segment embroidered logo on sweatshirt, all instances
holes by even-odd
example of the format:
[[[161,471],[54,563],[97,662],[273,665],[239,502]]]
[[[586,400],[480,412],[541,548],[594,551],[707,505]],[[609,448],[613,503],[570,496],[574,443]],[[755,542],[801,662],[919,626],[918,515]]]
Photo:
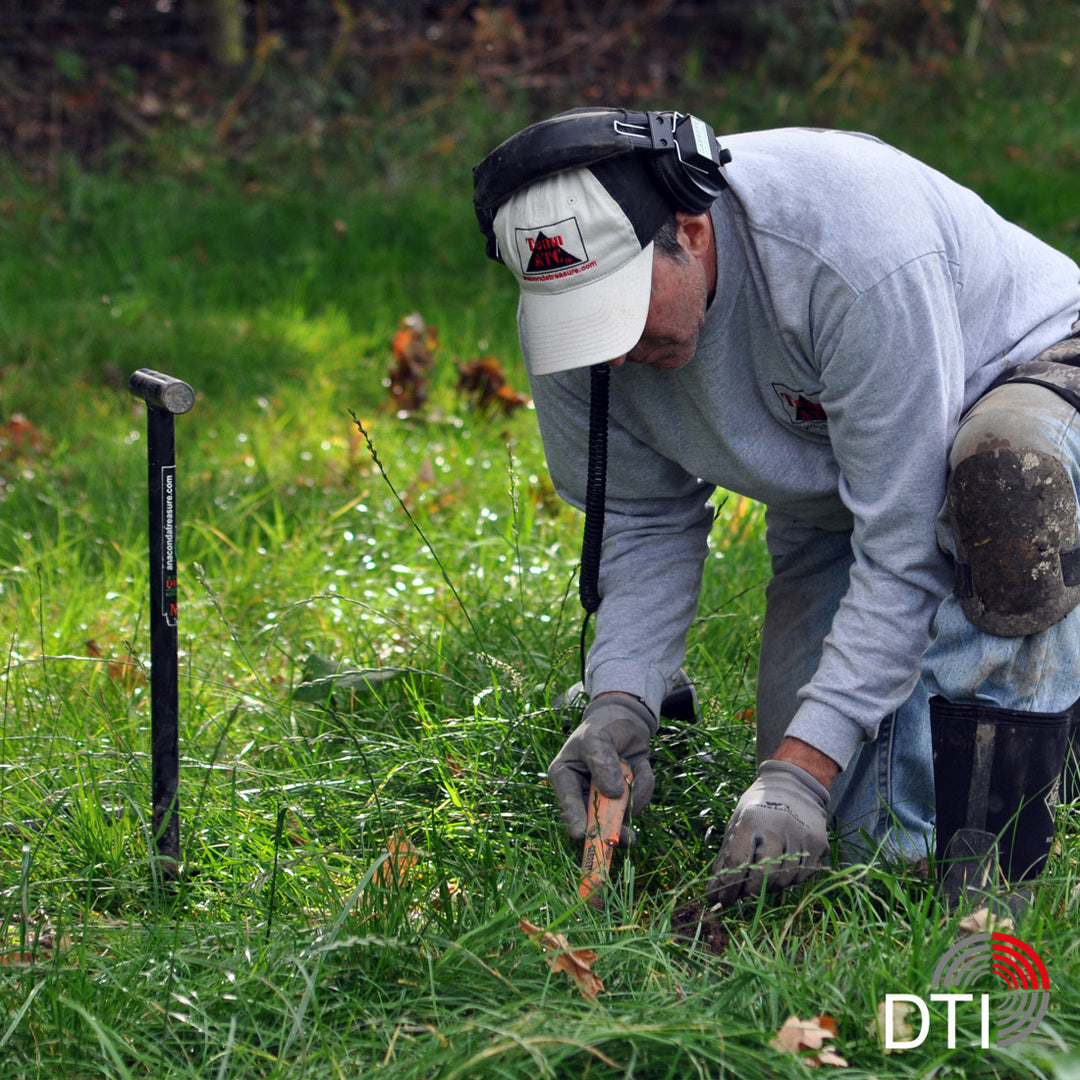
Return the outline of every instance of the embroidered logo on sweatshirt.
[[[827,429],[827,416],[820,401],[800,390],[796,390],[779,383],[773,383],[773,388],[789,419],[793,423],[805,429],[824,433]]]

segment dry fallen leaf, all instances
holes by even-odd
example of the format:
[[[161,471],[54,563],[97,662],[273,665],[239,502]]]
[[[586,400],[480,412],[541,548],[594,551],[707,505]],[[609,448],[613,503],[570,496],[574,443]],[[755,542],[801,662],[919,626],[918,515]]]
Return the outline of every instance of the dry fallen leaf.
[[[827,1065],[841,1068],[848,1067],[848,1061],[827,1046],[816,1056],[816,1065]],[[815,1059],[812,1059],[807,1063],[814,1067]]]
[[[0,941],[0,965],[19,965],[30,964],[50,958],[54,952],[65,952],[72,947],[72,938],[67,932],[58,935],[48,915],[40,908],[33,917],[24,936],[21,932],[22,917],[15,915],[8,933],[8,941]],[[23,952],[20,947],[24,944],[29,946],[34,952]]]
[[[427,373],[434,363],[434,351],[438,345],[438,335],[436,329],[427,325],[419,313],[413,313],[401,319],[391,344],[396,363],[384,382],[398,409],[413,411],[421,409],[427,401]]]
[[[901,1001],[892,1001],[892,1031],[894,1040],[904,1042],[911,1041],[913,1034],[913,1029],[907,1021],[907,1017],[913,1008],[911,1002]],[[876,1019],[870,1022],[868,1029],[868,1033],[876,1037],[879,1043],[883,1046],[885,1054],[904,1052],[902,1047],[884,1047],[887,1014],[888,1010],[887,1003],[883,1001],[878,1006]]]
[[[591,1000],[604,990],[603,982],[591,969],[591,965],[597,958],[597,954],[591,949],[572,950],[566,936],[546,931],[525,919],[521,919],[519,925],[523,932],[533,940],[538,940],[545,952],[554,954],[545,958],[553,972],[565,972],[576,982],[583,996]]]
[[[374,879],[377,885],[387,887],[395,885],[402,886],[412,870],[421,862],[416,849],[403,833],[399,832],[390,837],[387,847],[389,856],[377,870]]]
[[[135,686],[146,685],[147,679],[137,660],[131,655],[131,649],[128,645],[129,659],[107,658],[101,645],[94,639],[89,639],[84,643],[88,656],[97,659],[103,659],[107,660],[106,672],[110,680],[125,690],[132,690]]]
[[[805,1051],[817,1051],[816,1054],[803,1058],[804,1063],[811,1067],[822,1065],[831,1065],[837,1067],[847,1067],[848,1063],[830,1047],[824,1045],[827,1040],[835,1039],[837,1032],[835,1022],[831,1017],[824,1015],[810,1019],[804,1020],[793,1015],[786,1020],[769,1044],[773,1049],[798,1055]]]
[[[0,423],[0,459],[14,459],[26,456],[34,456],[42,454],[45,449],[45,439],[39,429],[22,413],[14,413],[5,421]]]
[[[981,933],[1010,930],[1014,928],[1013,920],[1007,916],[998,917],[992,913],[988,907],[983,907],[972,913],[961,918],[958,924],[958,929],[963,933]]]
[[[304,822],[291,807],[287,808],[286,823],[288,829],[287,840],[293,847],[310,847],[312,843],[311,836]]]
[[[511,414],[515,409],[527,404],[529,399],[515,391],[508,382],[502,367],[497,358],[492,355],[458,364],[458,376],[457,388],[459,393],[471,396],[478,408],[483,410],[498,408],[506,415]]]
[[[802,1050],[821,1048],[825,1040],[833,1037],[833,1033],[819,1023],[819,1018],[804,1020],[792,1015],[785,1022],[778,1031],[776,1037],[769,1042],[771,1047],[784,1052],[797,1053]]]

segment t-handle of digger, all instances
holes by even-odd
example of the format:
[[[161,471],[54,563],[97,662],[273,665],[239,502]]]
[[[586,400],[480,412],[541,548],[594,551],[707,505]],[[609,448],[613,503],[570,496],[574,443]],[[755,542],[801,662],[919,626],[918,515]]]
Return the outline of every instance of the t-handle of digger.
[[[588,801],[585,843],[582,865],[582,877],[579,887],[579,895],[597,909],[604,908],[604,901],[598,890],[609,878],[612,853],[619,843],[634,774],[626,763],[619,762],[624,780],[623,792],[616,798],[608,798],[601,793],[594,782],[590,786]]]

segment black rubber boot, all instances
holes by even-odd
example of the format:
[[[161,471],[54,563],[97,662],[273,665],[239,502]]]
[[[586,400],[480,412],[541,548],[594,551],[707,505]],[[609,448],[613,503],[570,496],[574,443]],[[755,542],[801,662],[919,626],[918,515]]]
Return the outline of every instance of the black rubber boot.
[[[1044,868],[1054,837],[1054,818],[1069,741],[1071,710],[1051,714],[1007,710],[980,704],[955,704],[937,696],[930,701],[937,816],[937,862],[940,893],[947,904],[954,906],[968,900],[978,900],[1002,884],[1013,886],[1036,877]]]

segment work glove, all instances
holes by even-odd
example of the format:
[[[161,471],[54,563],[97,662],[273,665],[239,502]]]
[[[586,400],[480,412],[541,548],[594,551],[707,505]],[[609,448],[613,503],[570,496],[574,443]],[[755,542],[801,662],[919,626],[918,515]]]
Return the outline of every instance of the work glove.
[[[803,769],[786,761],[768,760],[759,766],[758,777],[739,801],[725,832],[720,852],[714,863],[707,893],[711,902],[721,906],[731,904],[741,897],[758,895],[762,891],[777,891],[806,880],[819,866],[828,848],[826,825],[827,788]]]
[[[620,798],[625,786],[619,761],[628,763],[634,777],[629,810],[634,817],[640,814],[651,798],[655,783],[649,760],[649,742],[657,727],[657,721],[646,705],[634,696],[621,693],[606,693],[593,700],[585,707],[580,724],[569,737],[549,768],[548,777],[560,805],[562,819],[572,840],[581,841],[585,836],[590,781],[594,780],[601,794],[610,798]],[[634,838],[625,828],[619,844],[628,845]]]

